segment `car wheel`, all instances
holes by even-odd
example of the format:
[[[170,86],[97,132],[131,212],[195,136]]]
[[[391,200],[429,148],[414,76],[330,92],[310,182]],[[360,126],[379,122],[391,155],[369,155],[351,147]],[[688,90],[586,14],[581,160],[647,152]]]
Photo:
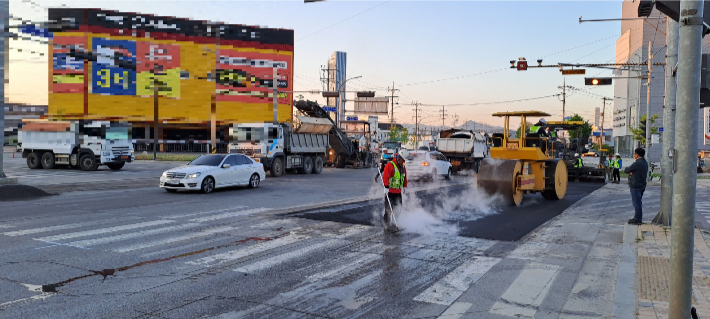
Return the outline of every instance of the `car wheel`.
[[[258,174],[257,175],[256,173],[252,175],[249,181],[249,183],[248,187],[251,188],[256,188],[258,187],[260,182],[260,178]]]
[[[53,153],[51,152],[46,152],[42,155],[41,160],[41,164],[43,168],[47,169],[51,169],[55,167],[55,158]]]
[[[278,177],[282,175],[284,171],[283,164],[283,163],[280,157],[276,157],[273,161],[270,171],[271,176],[274,177]]]
[[[445,174],[445,179],[449,180],[451,177],[452,173],[452,169],[450,168],[449,167],[447,174],[446,176]]]
[[[27,166],[31,169],[37,169],[41,167],[40,155],[36,152],[33,152],[28,155],[27,160]]]
[[[215,184],[215,182],[213,178],[208,176],[203,179],[201,186],[201,191],[206,194],[210,193],[214,190]]]
[[[313,162],[314,164],[312,173],[315,174],[319,174],[322,172],[323,166],[323,159],[319,156],[317,156],[312,159],[314,159]]]
[[[307,157],[303,157],[303,166],[300,170],[300,173],[305,174],[309,174],[312,172],[313,168],[313,162],[311,157],[305,156]]]
[[[172,189],[164,188],[167,192],[172,193],[178,192],[177,191],[176,189]]]
[[[92,154],[86,154],[80,157],[80,168],[85,171],[94,171],[98,168],[98,164],[94,155]]]
[[[112,170],[120,170],[123,166],[124,168],[125,162],[119,162],[117,163],[113,163],[105,164]]]

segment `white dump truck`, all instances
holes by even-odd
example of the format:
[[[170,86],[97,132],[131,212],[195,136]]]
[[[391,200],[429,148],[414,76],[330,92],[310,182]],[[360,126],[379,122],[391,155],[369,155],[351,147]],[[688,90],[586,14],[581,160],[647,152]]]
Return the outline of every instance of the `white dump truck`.
[[[468,130],[452,129],[440,131],[436,145],[436,149],[450,160],[454,172],[473,169],[477,173],[482,159],[490,157],[489,148],[486,142],[486,138],[480,133]]]
[[[124,123],[113,123],[106,121],[32,121],[24,122],[19,132],[18,140],[22,153],[22,157],[27,159],[27,164],[30,169],[44,168],[49,170],[57,165],[67,165],[71,167],[78,167],[86,171],[96,170],[101,165],[105,165],[112,170],[119,170],[127,163],[135,160],[132,140],[131,125]]]
[[[287,171],[297,171],[303,174],[320,174],[322,170],[329,144],[329,132],[333,126],[329,119],[309,117],[297,117],[300,121],[300,127],[294,130],[290,123],[281,123],[277,124],[265,123],[240,124],[229,128],[230,141],[228,148],[230,153],[240,153],[246,155],[263,164],[265,170],[269,171],[271,176],[276,177],[280,176]]]

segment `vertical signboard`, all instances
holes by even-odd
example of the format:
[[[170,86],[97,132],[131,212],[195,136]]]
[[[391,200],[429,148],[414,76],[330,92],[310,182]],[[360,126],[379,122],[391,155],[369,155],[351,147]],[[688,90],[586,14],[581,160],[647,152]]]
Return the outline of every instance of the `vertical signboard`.
[[[710,107],[707,107],[703,109],[704,115],[704,145],[710,145]]]
[[[84,62],[69,55],[70,49],[84,50],[86,45],[86,37],[74,36],[67,36],[63,37],[57,37],[53,39],[53,45],[52,56],[53,60],[52,67],[52,80],[51,93],[80,93],[83,91],[84,79]]]

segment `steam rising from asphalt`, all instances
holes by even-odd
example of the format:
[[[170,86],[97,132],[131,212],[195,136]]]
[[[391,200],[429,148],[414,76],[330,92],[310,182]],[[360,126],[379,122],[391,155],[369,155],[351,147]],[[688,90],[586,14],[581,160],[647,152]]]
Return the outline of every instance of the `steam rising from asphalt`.
[[[460,174],[451,178],[466,187],[461,190],[439,192],[432,201],[415,195],[414,188],[422,184],[433,191],[443,186],[450,186],[452,182],[440,179],[431,182],[415,183],[410,179],[408,190],[403,196],[403,203],[399,208],[395,208],[396,218],[398,226],[408,233],[415,233],[427,236],[440,235],[458,235],[460,229],[455,221],[469,221],[478,219],[497,212],[497,204],[501,199],[497,196],[491,196],[477,189],[475,173]],[[376,195],[384,200],[384,191],[379,180],[370,191],[370,195]],[[372,214],[376,225],[382,225],[383,209],[377,208]]]

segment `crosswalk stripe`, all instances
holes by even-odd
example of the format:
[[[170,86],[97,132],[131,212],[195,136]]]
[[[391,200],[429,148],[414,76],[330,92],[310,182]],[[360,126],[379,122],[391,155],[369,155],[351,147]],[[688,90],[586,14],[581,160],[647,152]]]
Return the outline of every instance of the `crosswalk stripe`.
[[[186,262],[187,264],[208,266],[235,260],[251,255],[272,249],[290,244],[309,238],[307,236],[291,234],[289,236],[263,242],[248,246],[241,249],[232,250],[214,255],[205,257],[192,261]]]
[[[227,213],[210,216],[198,218],[191,219],[188,221],[195,222],[203,222],[212,221],[216,220],[221,219],[236,217],[249,215],[269,210],[268,208],[257,208]]]
[[[495,314],[499,314],[514,317],[519,317],[534,318],[537,310],[547,295],[554,281],[561,270],[561,266],[535,263],[532,263],[527,265],[496,303],[491,307],[490,312]]]
[[[168,238],[157,240],[150,242],[146,242],[114,249],[114,251],[119,252],[127,252],[157,246],[177,242],[183,241],[218,233],[233,230],[237,228],[229,226],[219,227],[192,234]]]
[[[87,236],[102,234],[111,232],[120,231],[153,226],[161,225],[176,222],[172,220],[157,220],[154,221],[132,224],[125,225],[98,229],[86,231],[76,232],[44,237],[35,239],[45,241],[56,241]]]
[[[235,272],[251,273],[269,268],[286,262],[296,258],[304,256],[316,250],[320,250],[329,246],[332,246],[343,242],[340,240],[330,240],[318,243],[296,250],[282,254],[263,260],[249,264],[245,266],[234,269]]]
[[[473,304],[466,302],[455,302],[443,313],[436,319],[457,319],[462,317],[465,313]]]
[[[239,205],[240,206],[235,206],[227,209],[223,209],[211,211],[202,212],[186,214],[178,215],[173,215],[163,216],[160,218],[168,218],[173,219],[189,217],[208,214],[218,213],[226,211],[228,211],[236,209],[245,208],[249,206],[245,206]]]
[[[202,224],[194,223],[185,224],[154,229],[145,230],[136,232],[128,233],[106,237],[76,241],[68,243],[68,244],[81,247],[85,247],[109,243],[119,241],[141,237],[164,233],[173,231],[178,230],[200,226]]]
[[[90,226],[94,225],[105,224],[110,221],[103,220],[98,221],[89,222],[81,223],[75,223],[62,225],[52,226],[22,230],[9,232],[1,233],[2,235],[11,236],[19,236],[47,232],[75,228]],[[130,219],[136,219],[139,217],[127,218]]]
[[[468,260],[462,264],[414,298],[415,301],[440,304],[448,306],[458,299],[471,285],[477,281],[487,272],[501,260],[500,258],[482,257],[475,257]]]

